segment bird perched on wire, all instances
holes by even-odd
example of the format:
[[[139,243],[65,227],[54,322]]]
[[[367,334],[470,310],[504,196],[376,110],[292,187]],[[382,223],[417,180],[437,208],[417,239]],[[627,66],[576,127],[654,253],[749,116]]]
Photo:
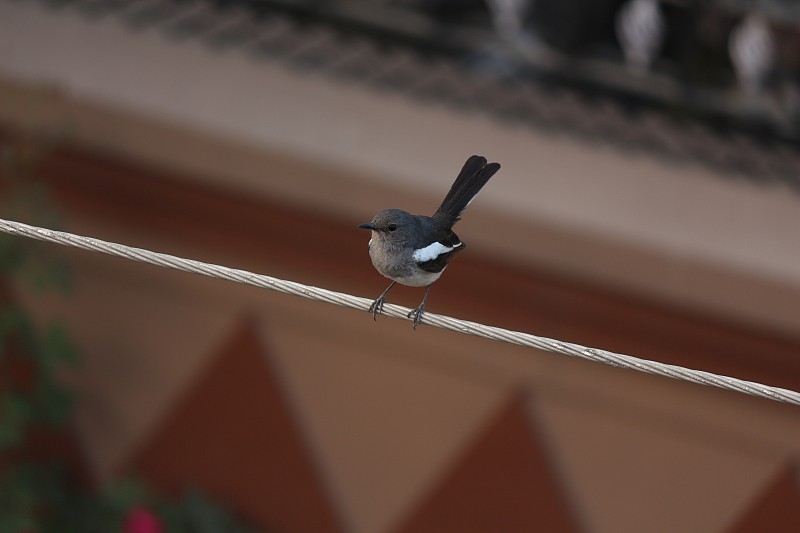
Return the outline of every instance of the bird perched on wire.
[[[501,167],[498,163],[487,163],[487,159],[481,156],[473,155],[467,160],[441,205],[432,216],[414,215],[398,209],[389,209],[377,213],[369,223],[362,224],[357,227],[371,230],[371,238],[369,242],[369,254],[373,264],[380,274],[393,280],[389,287],[368,308],[374,319],[382,312],[388,293],[396,283],[416,287],[426,287],[421,304],[409,313],[407,317],[413,319],[414,329],[421,323],[430,287],[441,275],[449,263],[466,246],[452,230],[465,209],[488,181]]]

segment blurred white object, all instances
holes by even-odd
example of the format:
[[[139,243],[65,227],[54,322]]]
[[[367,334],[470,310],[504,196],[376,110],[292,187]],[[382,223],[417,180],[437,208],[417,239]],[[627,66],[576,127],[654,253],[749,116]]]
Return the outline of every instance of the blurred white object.
[[[627,62],[633,68],[639,70],[647,70],[661,45],[664,31],[664,20],[657,0],[631,0],[620,9],[616,19],[616,32]]]
[[[488,0],[487,3],[492,15],[493,22],[498,32],[505,37],[509,37],[513,38],[521,34],[523,30],[523,21],[525,16],[530,8],[531,0]]]
[[[757,93],[770,70],[774,60],[774,43],[768,22],[761,14],[753,13],[743,20],[731,33],[729,41],[729,53],[739,81],[744,91],[751,95]]]

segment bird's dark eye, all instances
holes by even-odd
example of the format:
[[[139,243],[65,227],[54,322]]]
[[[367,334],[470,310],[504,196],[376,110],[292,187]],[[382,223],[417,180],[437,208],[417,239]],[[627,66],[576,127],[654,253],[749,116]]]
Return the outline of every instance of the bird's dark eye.
[[[396,230],[397,229],[397,225],[393,223],[387,226],[388,231],[392,232]]]

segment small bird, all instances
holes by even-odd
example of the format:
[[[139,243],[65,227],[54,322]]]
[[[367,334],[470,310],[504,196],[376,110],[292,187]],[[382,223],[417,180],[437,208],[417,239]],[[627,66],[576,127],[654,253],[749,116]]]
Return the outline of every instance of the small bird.
[[[416,287],[426,287],[421,304],[406,316],[413,319],[414,329],[420,324],[431,285],[441,276],[448,264],[466,246],[452,230],[465,209],[474,199],[486,183],[501,168],[498,163],[487,163],[487,159],[481,156],[474,155],[469,157],[442,203],[432,217],[416,215],[397,209],[390,209],[378,212],[370,222],[357,226],[372,231],[369,243],[369,254],[373,264],[380,274],[393,280],[389,287],[368,308],[374,319],[382,312],[388,293],[396,283]]]

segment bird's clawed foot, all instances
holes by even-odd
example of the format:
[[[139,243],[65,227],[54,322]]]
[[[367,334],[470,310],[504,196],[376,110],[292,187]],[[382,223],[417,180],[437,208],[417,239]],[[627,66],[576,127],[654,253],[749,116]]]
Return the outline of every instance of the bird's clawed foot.
[[[373,316],[373,320],[377,320],[376,317],[378,314],[382,314],[386,298],[385,294],[380,295],[369,307],[368,312]]]
[[[377,320],[376,317],[378,314],[382,314],[387,295],[392,288],[396,283],[394,280],[387,288],[369,307],[368,312],[373,316],[373,320]]]
[[[409,312],[407,316],[408,318],[413,319],[413,329],[416,330],[416,328],[422,321],[425,306],[430,289],[432,285],[427,285],[421,304],[416,308]]]
[[[418,307],[412,310],[407,314],[407,318],[413,319],[413,329],[415,330],[417,326],[421,323],[424,312],[424,303]]]
[[[369,307],[368,312],[372,315],[373,320],[377,320],[377,315],[382,314],[387,295],[396,282],[394,280],[387,288]],[[408,318],[413,320],[413,330],[421,323],[428,294],[430,290],[430,285],[428,285],[424,294],[422,302],[418,307],[410,311],[407,315]]]

